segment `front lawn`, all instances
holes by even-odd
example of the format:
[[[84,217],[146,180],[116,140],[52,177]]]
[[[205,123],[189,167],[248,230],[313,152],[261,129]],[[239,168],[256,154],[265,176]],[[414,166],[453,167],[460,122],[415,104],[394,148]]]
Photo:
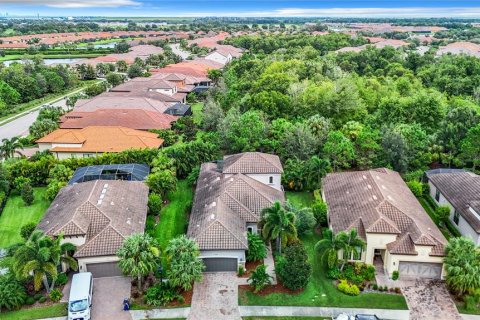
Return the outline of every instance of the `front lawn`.
[[[34,188],[35,202],[30,206],[25,206],[20,195],[11,195],[7,201],[6,205],[0,217],[0,248],[4,248],[21,241],[20,231],[21,227],[28,223],[32,222],[37,224],[39,222],[50,205],[50,201],[45,199],[45,194],[46,188],[42,187]]]
[[[48,318],[67,316],[66,303],[61,303],[59,304],[55,304],[50,306],[34,308],[18,310],[19,311],[4,312],[0,313],[0,319],[5,320],[28,320]]]
[[[475,308],[474,310],[468,309],[466,308],[464,303],[459,301],[455,301],[456,306],[458,311],[462,314],[469,314],[476,315],[480,315],[480,308]]]
[[[203,116],[203,112],[204,104],[203,102],[197,102],[191,105],[194,120],[196,124],[200,124],[202,120]]]
[[[292,203],[295,207],[301,208],[306,207],[310,207],[314,201],[314,197],[312,193],[308,192],[297,192],[287,191],[286,194],[286,199]]]
[[[283,293],[274,293],[266,295],[257,295],[245,290],[239,291],[239,305],[246,305],[281,306],[311,306],[365,308],[396,309],[408,309],[404,297],[400,295],[393,294],[367,293],[356,296],[348,296],[338,291],[330,279],[326,278],[326,268],[324,264],[320,262],[318,257],[314,251],[314,247],[320,236],[316,234],[311,234],[301,238],[309,255],[309,260],[312,264],[313,269],[313,273],[309,283],[303,292],[294,295]]]
[[[193,190],[186,180],[180,180],[178,182],[176,190],[167,194],[167,198],[169,199],[170,203],[161,209],[159,222],[155,229],[154,237],[158,240],[162,250],[164,251],[170,240],[180,235],[185,234],[188,222],[189,212],[191,207],[193,196]]]

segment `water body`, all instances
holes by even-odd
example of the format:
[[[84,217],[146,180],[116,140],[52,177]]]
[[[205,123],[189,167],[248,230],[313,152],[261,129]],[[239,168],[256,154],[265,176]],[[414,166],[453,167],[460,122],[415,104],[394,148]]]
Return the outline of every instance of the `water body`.
[[[47,59],[43,59],[45,65],[62,64],[69,64],[77,62],[83,59],[81,58],[45,58]],[[6,66],[8,66],[13,63],[17,62],[19,63],[23,63],[26,61],[32,61],[30,60],[22,60],[18,59],[16,60],[9,60],[1,62],[0,63],[2,63]]]
[[[111,49],[115,48],[115,47],[117,43],[118,42],[110,42],[112,43],[99,44],[95,44],[93,47],[96,49]]]

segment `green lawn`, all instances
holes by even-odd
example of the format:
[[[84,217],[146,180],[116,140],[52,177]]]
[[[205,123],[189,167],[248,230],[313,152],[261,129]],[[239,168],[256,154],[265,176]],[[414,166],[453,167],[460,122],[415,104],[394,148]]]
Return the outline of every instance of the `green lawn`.
[[[203,116],[203,111],[204,103],[202,102],[198,102],[191,105],[193,115],[195,123],[200,124],[202,120]]]
[[[15,311],[8,312],[4,312],[0,313],[0,320],[27,320],[47,318],[54,317],[61,317],[67,315],[66,304],[62,302],[61,304],[57,304],[49,306],[36,308],[26,309]]]
[[[21,241],[20,230],[23,225],[32,222],[37,223],[39,222],[50,205],[50,201],[46,200],[44,196],[45,194],[46,188],[42,187],[43,188],[34,188],[35,202],[30,206],[25,206],[20,195],[11,195],[7,201],[6,205],[0,217],[0,248],[4,248]]]
[[[178,182],[176,190],[167,194],[167,198],[169,199],[170,203],[161,210],[160,215],[160,220],[155,230],[155,238],[158,240],[162,250],[166,250],[165,249],[171,239],[183,234],[185,234],[188,221],[189,210],[190,210],[193,197],[193,190],[186,180],[180,180]]]
[[[462,314],[467,314],[480,315],[480,308],[476,308],[475,310],[467,310],[463,302],[455,302],[456,304],[457,310]]]
[[[309,207],[311,206],[313,201],[314,201],[314,197],[312,193],[308,192],[295,192],[287,191],[286,194],[286,199],[290,201],[291,203],[297,207],[301,208],[305,207]]]
[[[320,263],[318,258],[314,251],[314,246],[321,237],[315,233],[301,238],[306,248],[313,267],[313,273],[309,283],[303,292],[293,295],[282,293],[275,293],[263,296],[256,295],[248,291],[241,291],[239,294],[239,304],[244,305],[287,306],[318,306],[364,308],[399,309],[408,309],[404,297],[400,295],[385,294],[377,293],[366,293],[355,297],[346,295],[338,291],[330,279],[326,278],[326,269],[323,263]]]

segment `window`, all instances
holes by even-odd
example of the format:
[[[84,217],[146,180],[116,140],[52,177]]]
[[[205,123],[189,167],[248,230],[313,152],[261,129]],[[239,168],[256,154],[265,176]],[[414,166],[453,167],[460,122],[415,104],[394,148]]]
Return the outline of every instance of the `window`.
[[[273,184],[273,176],[270,176],[269,179],[269,184]]]
[[[253,228],[251,227],[247,227],[248,234],[249,233],[253,233]]]
[[[456,225],[460,224],[459,223],[459,219],[460,215],[458,211],[456,210],[454,211],[454,215],[453,219]]]
[[[438,203],[440,199],[440,191],[437,189],[436,188],[435,199]]]

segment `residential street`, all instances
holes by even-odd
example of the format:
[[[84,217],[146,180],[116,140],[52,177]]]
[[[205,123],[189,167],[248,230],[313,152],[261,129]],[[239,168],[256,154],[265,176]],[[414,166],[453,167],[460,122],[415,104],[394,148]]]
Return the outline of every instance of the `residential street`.
[[[169,46],[172,48],[173,53],[174,53],[179,56],[184,60],[186,60],[190,55],[190,53],[182,50],[180,48],[180,44],[176,43],[178,44],[173,44]]]

